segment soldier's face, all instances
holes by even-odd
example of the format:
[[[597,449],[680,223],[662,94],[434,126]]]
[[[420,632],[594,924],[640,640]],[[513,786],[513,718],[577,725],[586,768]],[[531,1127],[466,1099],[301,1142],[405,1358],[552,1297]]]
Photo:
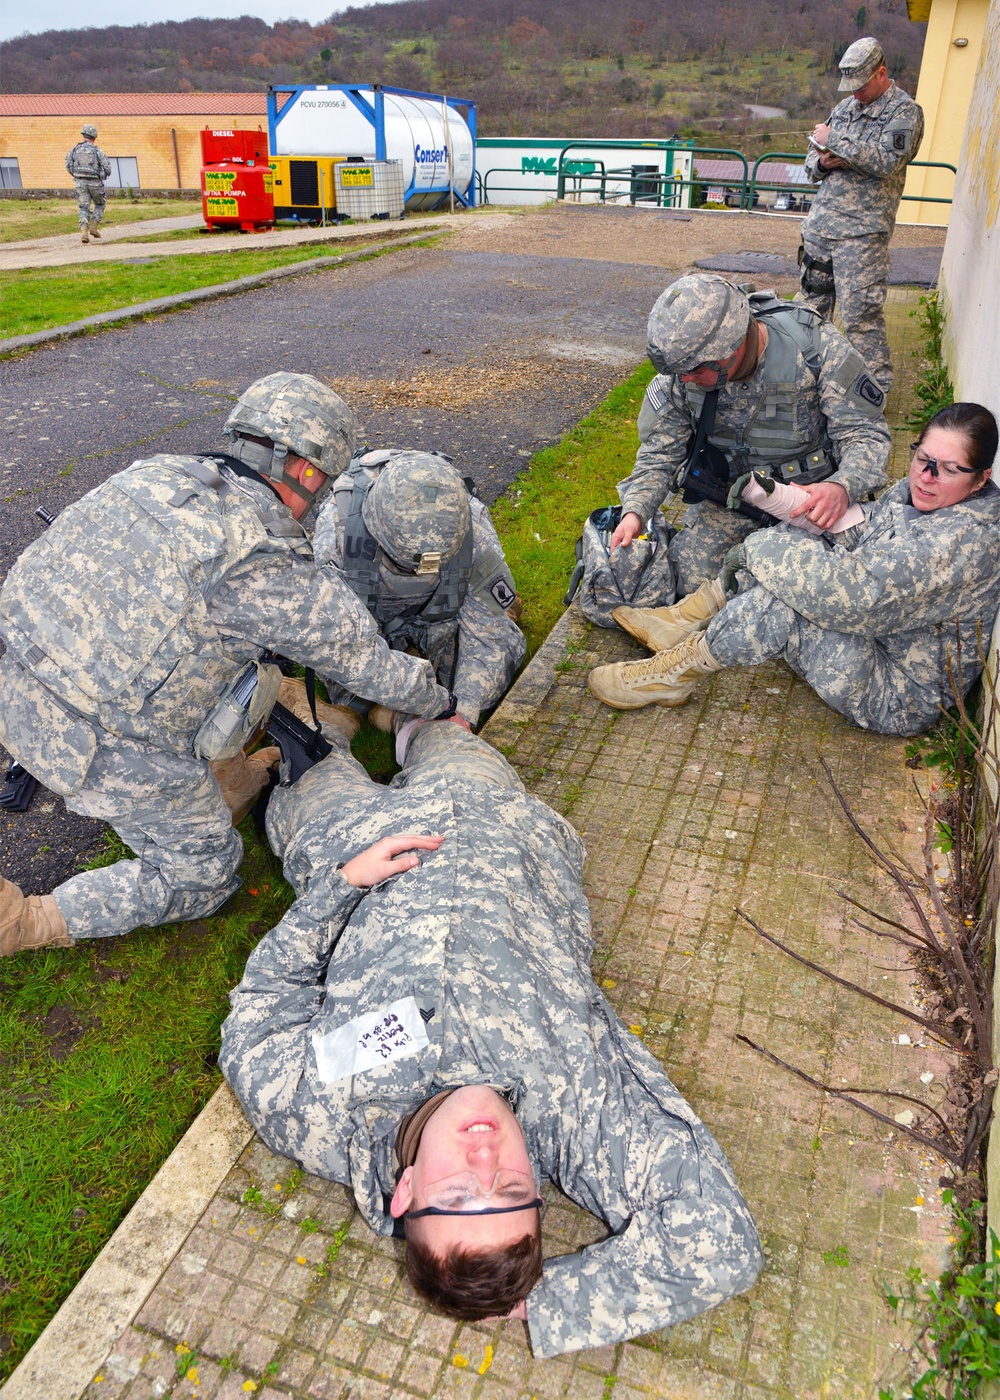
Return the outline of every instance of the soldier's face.
[[[863,86],[853,92],[853,97],[862,105],[866,105],[875,100],[882,95],[889,85],[886,67],[883,65],[873,74]]]
[[[456,1090],[425,1124],[414,1164],[405,1170],[393,1198],[391,1213],[397,1217],[407,1211],[425,1208],[427,1188],[455,1174],[472,1172],[488,1191],[500,1170],[534,1175],[521,1126],[504,1099],[487,1086],[475,1085]],[[416,1227],[427,1239],[433,1238],[435,1251],[443,1254],[453,1245],[492,1247],[518,1240],[538,1227],[537,1211],[518,1211],[508,1214],[465,1213],[459,1216],[434,1216],[408,1223],[408,1229]],[[499,1207],[509,1202],[497,1200]]]
[[[734,365],[742,353],[742,344],[732,355],[725,359],[714,363],[696,366],[693,370],[681,373],[680,377],[683,383],[693,383],[698,387],[710,390],[717,386],[721,370],[728,369]]]
[[[957,430],[933,427],[928,430],[911,458],[909,481],[912,502],[915,508],[923,512],[929,512],[958,503],[982,487],[990,472],[969,474],[969,446],[965,434]],[[935,461],[937,476],[933,475],[928,465],[928,459]]]

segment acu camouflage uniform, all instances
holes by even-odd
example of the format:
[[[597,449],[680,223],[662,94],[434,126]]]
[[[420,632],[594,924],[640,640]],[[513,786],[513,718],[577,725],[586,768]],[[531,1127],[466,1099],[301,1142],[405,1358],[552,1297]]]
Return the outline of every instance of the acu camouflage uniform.
[[[268,812],[268,833],[299,898],[253,953],[223,1028],[220,1065],[265,1142],[312,1172],[350,1186],[371,1229],[387,1236],[394,1226],[386,1205],[395,1187],[394,1143],[399,1121],[439,1089],[486,1083],[510,1097],[537,1170],[608,1226],[611,1235],[581,1252],[549,1259],[526,1307],[535,1356],[605,1345],[689,1318],[749,1287],[763,1263],[756,1230],[722,1151],[644,1046],[627,1032],[589,975],[593,945],[581,874],[583,846],[569,824],[524,789],[507,762],[484,742],[451,723],[422,725],[411,742],[403,770],[387,788],[375,785],[352,759],[334,754],[291,788],[275,791]],[[415,1003],[427,1040],[362,1072],[326,1082],[316,1052],[327,1035],[369,1012],[380,1018],[396,1001]],[[336,867],[380,838],[406,829],[444,834],[446,842],[411,871],[366,892],[351,887]]]
[[[722,666],[753,665],[781,656],[830,706],[864,729],[900,735],[913,735],[931,726],[954,701],[948,663],[957,671],[957,639],[961,648],[961,681],[967,691],[982,670],[981,647],[988,645],[1000,599],[1000,491],[992,482],[960,503],[930,512],[919,512],[911,505],[908,481],[900,481],[879,499],[866,522],[835,536],[808,536],[788,525],[757,533],[743,545],[746,573],[740,573],[740,591],[711,622],[705,635],[711,654]]]
[[[515,599],[515,585],[486,506],[470,493],[471,531],[457,556],[443,565],[440,574],[406,575],[394,567],[367,529],[361,516],[364,501],[383,465],[367,466],[357,461],[337,479],[332,499],[323,505],[317,520],[314,543],[316,562],[335,566],[367,607],[392,650],[411,650],[430,659],[440,683],[454,691],[459,712],[474,726],[483,712],[496,705],[510,684],[526,650],[524,635],[506,612]],[[365,710],[368,706],[324,675],[331,701]],[[350,551],[345,550],[345,536],[350,534]]]
[[[111,174],[111,165],[103,151],[92,141],[84,140],[76,144],[67,155],[65,160],[66,168],[73,177],[77,195],[79,227],[83,230],[100,223],[105,212],[106,196],[104,182]]]
[[[802,286],[796,300],[807,302],[829,320],[837,304],[848,337],[866,362],[874,378],[887,393],[892,385],[892,370],[883,312],[890,266],[889,245],[906,177],[906,167],[915,157],[923,137],[923,110],[893,82],[882,96],[863,106],[852,95],[839,102],[829,118],[828,151],[847,162],[847,168],[826,170],[819,165],[820,152],[811,146],[805,165],[808,179],[821,182],[802,228],[804,261]],[[810,269],[810,259],[821,265]]]
[[[851,502],[863,500],[884,485],[892,438],[883,414],[884,395],[867,373],[861,358],[841,333],[795,303],[775,303],[771,293],[751,295],[751,310],[768,328],[768,344],[755,372],[743,382],[726,382],[719,392],[715,428],[708,441],[727,454],[731,482],[747,471],[760,469],[779,480],[803,483],[825,478],[844,487]],[[646,521],[669,494],[677,489],[707,391],[676,374],[656,375],[648,387],[638,419],[640,445],[632,474],[617,486],[623,509]],[[759,527],[752,520],[712,503],[700,500],[687,508],[682,528],[669,544],[680,597],[694,590],[703,579],[717,577],[727,550]],[[777,307],[761,316],[761,305]]]
[[[65,509],[52,526],[19,557],[0,592],[0,633],[8,648],[0,663],[0,738],[11,753],[75,810],[110,823],[137,858],[75,876],[53,892],[73,939],[126,933],[134,927],[208,915],[237,889],[242,844],[206,759],[225,755],[207,750],[201,727],[233,680],[269,650],[338,677],[361,694],[415,713],[439,713],[449,702],[426,663],[388,650],[366,611],[334,571],[316,567],[305,532],[269,485],[233,459],[217,454],[207,458],[161,455],[135,463]],[[265,667],[260,676],[274,698],[274,667]]]

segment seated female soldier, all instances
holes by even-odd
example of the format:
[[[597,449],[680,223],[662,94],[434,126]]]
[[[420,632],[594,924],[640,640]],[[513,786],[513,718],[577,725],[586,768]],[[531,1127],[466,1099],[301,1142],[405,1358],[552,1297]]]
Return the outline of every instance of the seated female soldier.
[[[906,736],[928,729],[954,700],[953,682],[966,692],[980,673],[1000,600],[1000,491],[990,478],[999,435],[993,414],[977,403],[956,403],[934,415],[913,447],[908,477],[889,488],[858,522],[836,533],[805,534],[794,522],[754,533],[733,553],[723,578],[707,582],[672,609],[617,609],[615,620],[657,653],[647,660],[599,667],[590,673],[590,690],[615,709],[682,705],[700,677],[724,668],[782,658],[832,707],[861,727]],[[771,483],[758,481],[746,487],[757,502]]]

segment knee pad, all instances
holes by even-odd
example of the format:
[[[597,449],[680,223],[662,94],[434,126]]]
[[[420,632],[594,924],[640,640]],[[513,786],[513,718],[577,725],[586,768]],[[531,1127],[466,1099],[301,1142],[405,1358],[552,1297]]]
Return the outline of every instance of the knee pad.
[[[815,295],[828,295],[836,293],[832,258],[818,259],[812,257],[804,248],[800,246],[799,255],[799,262],[801,269],[801,286],[803,291]]]

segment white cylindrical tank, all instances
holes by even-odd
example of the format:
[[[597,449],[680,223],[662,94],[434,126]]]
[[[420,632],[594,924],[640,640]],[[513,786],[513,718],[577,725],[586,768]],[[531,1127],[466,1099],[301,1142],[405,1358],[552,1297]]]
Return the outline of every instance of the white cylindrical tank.
[[[470,128],[460,113],[439,99],[384,94],[386,159],[401,161],[407,209],[433,206],[449,188],[449,151],[452,165],[452,185],[464,195],[474,174],[474,145]],[[372,160],[376,154],[374,126],[339,87],[305,88],[277,114],[273,144],[274,154],[315,155],[352,155]],[[369,86],[356,91],[374,107],[374,91]]]

